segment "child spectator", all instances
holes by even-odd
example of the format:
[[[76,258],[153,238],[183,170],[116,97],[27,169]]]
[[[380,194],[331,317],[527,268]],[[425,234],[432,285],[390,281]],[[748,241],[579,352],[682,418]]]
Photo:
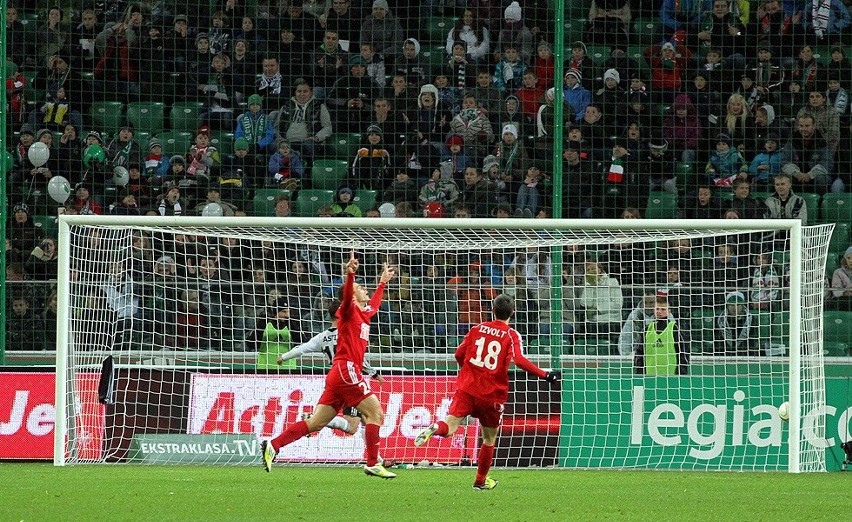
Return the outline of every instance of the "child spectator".
[[[99,203],[90,197],[90,185],[84,182],[80,182],[75,187],[75,197],[73,202],[79,215],[100,215],[104,213]]]
[[[725,305],[723,313],[716,317],[716,327],[714,331],[714,355],[740,356],[755,356],[759,355],[757,326],[754,317],[745,305],[745,297],[742,292],[735,291],[727,294],[725,301]]]
[[[544,88],[540,86],[535,70],[530,68],[525,71],[523,75],[522,86],[514,92],[521,104],[521,112],[528,120],[534,120],[537,114],[540,103],[544,93]]]
[[[418,193],[417,184],[414,180],[410,178],[407,170],[403,168],[397,170],[396,179],[388,186],[383,195],[383,201],[389,201],[394,203],[407,202],[413,203],[418,200]]]
[[[120,197],[116,204],[110,204],[110,215],[127,215],[136,216],[140,215],[139,205],[137,203],[135,195],[125,190],[125,192],[120,194]]]
[[[493,79],[496,87],[503,93],[510,93],[520,89],[523,85],[523,75],[527,67],[523,60],[520,56],[517,47],[513,44],[506,44],[502,50],[502,58],[496,65]]]
[[[187,202],[181,198],[181,191],[180,187],[176,185],[173,185],[168,188],[166,192],[159,201],[157,208],[159,215],[164,216],[179,216],[184,214],[188,208]]]
[[[451,119],[450,126],[452,132],[460,136],[468,147],[473,153],[475,157],[482,157],[491,146],[494,140],[493,128],[486,111],[477,106],[477,100],[472,94],[466,93],[463,98],[461,110]]]
[[[733,147],[733,143],[729,135],[722,133],[716,137],[716,151],[710,158],[705,167],[705,172],[707,175],[707,182],[712,184],[717,187],[731,187],[735,179],[741,178],[746,180],[748,176],[747,166],[739,151]]]
[[[674,375],[688,375],[689,355],[688,349],[676,321],[671,315],[667,296],[658,295],[655,302],[654,313],[654,319],[647,327],[642,344],[636,347],[634,359],[634,369],[636,374],[669,376]]]
[[[459,93],[464,92],[466,89],[474,87],[476,78],[475,73],[476,69],[471,57],[467,51],[467,44],[463,41],[458,41],[452,45],[451,53],[448,65],[448,70],[450,85],[456,88]]]
[[[570,104],[575,113],[575,121],[579,122],[583,118],[586,108],[591,100],[591,95],[590,91],[584,88],[581,83],[583,77],[581,73],[578,69],[570,69],[565,73],[563,81],[564,81],[563,96],[565,101]]]
[[[730,208],[738,211],[743,219],[762,219],[765,213],[766,207],[764,203],[756,200],[749,195],[751,187],[747,179],[738,178],[733,183],[733,200],[731,201]]]
[[[145,157],[145,166],[146,178],[151,179],[156,185],[156,181],[165,178],[168,174],[170,163],[169,157],[163,154],[162,145],[160,141],[155,138],[151,138],[148,143],[148,153]]]
[[[722,207],[720,201],[714,195],[714,187],[709,185],[699,187],[695,196],[686,199],[679,213],[679,218],[684,219],[717,219],[721,217],[722,211]]]
[[[779,149],[779,138],[778,134],[774,132],[769,132],[764,141],[764,151],[756,155],[751,162],[749,168],[749,176],[752,184],[756,189],[763,190],[769,187],[770,181],[775,175],[781,172],[782,162],[782,153]]]
[[[442,152],[441,157],[441,163],[445,164],[449,164],[448,169],[454,178],[460,180],[463,176],[464,172],[468,165],[473,165],[473,162],[464,151],[465,140],[459,135],[454,133],[449,135],[445,144],[445,148]]]
[[[533,64],[533,69],[538,79],[538,85],[542,90],[554,87],[555,62],[553,52],[551,46],[546,41],[541,41],[537,48],[537,54]]]
[[[338,217],[361,217],[362,213],[360,207],[351,201],[355,197],[355,193],[350,187],[341,187],[337,192],[334,198],[334,203],[331,207],[331,209]]]
[[[844,253],[840,261],[840,266],[836,269],[832,275],[830,296],[826,304],[829,309],[845,311],[852,311],[852,245]]]
[[[11,301],[11,311],[6,330],[6,342],[11,350],[40,350],[44,349],[41,335],[44,329],[38,316],[33,311],[29,297],[24,295],[14,295]]]
[[[523,146],[519,139],[517,127],[512,124],[508,124],[503,127],[501,134],[502,138],[496,149],[495,155],[499,162],[499,171],[501,174],[501,178],[506,184],[506,189],[508,193],[513,195],[518,193],[518,189],[523,176],[527,168],[527,155]]]
[[[269,146],[273,143],[275,134],[272,123],[268,117],[267,113],[262,110],[263,101],[261,96],[257,94],[252,94],[248,99],[248,109],[236,119],[236,129],[234,135],[235,140],[243,137],[251,147],[250,151],[253,153],[259,153],[266,152]]]
[[[613,127],[622,127],[626,122],[624,118],[625,100],[627,100],[625,93],[619,86],[621,80],[619,72],[615,69],[609,69],[604,72],[603,79],[604,85],[596,91],[594,98],[596,103],[604,115],[606,123]],[[621,123],[621,125],[616,125],[616,123]]]
[[[196,133],[194,145],[189,148],[188,155],[189,164],[187,167],[187,173],[198,178],[203,178],[203,185],[213,176],[213,170],[219,166],[221,162],[219,153],[215,146],[210,145],[210,129],[206,126],[202,126]]]
[[[6,70],[6,89],[7,101],[9,108],[9,119],[8,123],[17,124],[23,123],[27,117],[28,106],[25,88],[27,87],[28,81],[24,75],[20,71],[16,63],[12,61],[7,61]],[[9,60],[13,59],[10,55]],[[10,5],[9,9],[13,9]]]
[[[543,173],[535,166],[531,166],[527,170],[523,183],[519,186],[516,199],[515,210],[515,217],[520,217],[531,218],[538,213],[539,207],[541,204]]]
[[[436,68],[434,72],[432,84],[435,86],[438,97],[438,105],[446,109],[452,114],[458,112],[460,105],[463,90],[458,88],[450,82],[451,73],[449,67]]]
[[[286,139],[280,139],[278,142],[277,152],[271,155],[268,164],[267,173],[268,171],[267,185],[276,185],[283,190],[295,190],[300,187],[301,180],[304,175],[304,165],[298,153],[291,148]]]
[[[650,191],[660,190],[676,194],[678,193],[677,181],[674,174],[675,170],[675,164],[674,159],[671,153],[668,149],[668,141],[663,138],[652,138],[647,143],[647,150],[643,151],[643,156],[636,155],[643,158],[639,165],[641,170],[646,174]]]
[[[210,186],[207,190],[207,195],[205,200],[200,202],[195,206],[194,211],[195,215],[204,215],[205,207],[212,203],[218,204],[222,210],[222,216],[228,217],[232,217],[238,209],[238,207],[221,199],[221,192],[218,186]]]
[[[459,197],[459,190],[455,181],[449,178],[443,178],[440,169],[434,169],[429,179],[420,190],[418,201],[421,207],[425,208],[430,204],[435,202],[440,203],[445,211],[449,214]]]
[[[391,155],[382,142],[383,133],[381,128],[377,125],[370,125],[367,130],[367,141],[363,147],[359,148],[352,162],[350,182],[353,187],[375,190],[381,190],[391,182]]]
[[[644,52],[645,59],[651,69],[651,88],[658,103],[669,103],[681,89],[686,68],[686,64],[692,54],[688,49],[679,45],[677,48],[669,41],[660,46],[653,45],[646,48]]]
[[[774,264],[771,253],[765,252],[754,254],[754,267],[751,275],[750,286],[752,289],[749,301],[749,306],[754,309],[761,310],[769,310],[777,308],[780,303],[780,287],[783,275],[780,267]]]

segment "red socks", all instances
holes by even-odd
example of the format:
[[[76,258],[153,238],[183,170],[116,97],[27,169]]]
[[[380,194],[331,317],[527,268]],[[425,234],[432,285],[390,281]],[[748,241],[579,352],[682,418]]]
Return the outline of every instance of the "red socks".
[[[380,438],[379,434],[380,426],[376,424],[367,424],[365,427],[365,450],[367,466],[371,467],[376,465],[378,461],[379,446]]]
[[[436,424],[438,425],[438,429],[435,433],[435,435],[443,437],[447,437],[449,434],[450,436],[449,431],[447,423],[443,421],[438,421]]]
[[[292,424],[282,433],[276,438],[272,439],[271,444],[274,450],[277,451],[282,447],[287,445],[307,435],[309,431],[306,421],[299,421],[299,422]]]
[[[480,485],[484,483],[491,466],[495,447],[492,445],[483,445],[480,448],[478,456],[478,464],[475,484]]]

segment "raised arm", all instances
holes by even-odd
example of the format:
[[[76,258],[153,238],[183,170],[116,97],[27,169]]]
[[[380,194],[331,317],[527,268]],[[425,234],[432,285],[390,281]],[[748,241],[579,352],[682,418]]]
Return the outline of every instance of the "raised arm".
[[[369,304],[373,311],[376,312],[381,304],[384,290],[388,281],[389,281],[395,276],[396,272],[395,267],[391,266],[384,262],[382,273],[381,273],[377,287],[371,297]]]
[[[280,354],[277,359],[277,364],[283,364],[283,362],[298,357],[307,353],[317,353],[322,352],[322,339],[327,332],[321,332],[304,343],[296,346],[283,354]]]

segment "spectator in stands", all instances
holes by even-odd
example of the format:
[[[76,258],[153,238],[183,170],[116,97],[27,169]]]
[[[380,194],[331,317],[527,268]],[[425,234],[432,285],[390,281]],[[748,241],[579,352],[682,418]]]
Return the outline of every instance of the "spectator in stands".
[[[626,0],[593,0],[590,5],[587,19],[586,34],[586,41],[598,45],[609,45],[618,46],[623,49],[628,45],[628,36],[631,30],[632,15],[630,2]]]
[[[450,123],[450,130],[461,137],[469,151],[471,151],[474,157],[483,157],[490,148],[494,140],[493,128],[486,111],[478,107],[476,96],[467,92],[463,97],[461,110],[452,119]]]
[[[571,56],[563,63],[564,73],[574,70],[579,72],[578,80],[581,82],[583,87],[590,91],[596,89],[593,82],[597,71],[594,61],[587,54],[587,46],[581,41],[574,41],[571,47]]]
[[[464,9],[462,15],[449,32],[446,41],[446,51],[448,56],[452,56],[453,45],[458,42],[465,42],[467,47],[467,52],[474,63],[483,63],[490,57],[491,37],[488,29],[482,21],[476,17],[474,10],[469,7]]]
[[[11,303],[11,313],[8,317],[6,331],[6,346],[11,350],[44,350],[42,335],[44,328],[39,316],[35,313],[29,296],[21,293],[12,296]]]
[[[530,166],[527,170],[523,182],[518,185],[517,196],[515,202],[515,217],[520,217],[531,218],[537,214],[541,206],[551,206],[544,201],[544,175],[537,166]]]
[[[514,44],[508,43],[502,48],[501,55],[501,60],[496,64],[494,75],[494,85],[503,93],[513,93],[517,90],[523,88],[523,76],[528,64],[521,58],[517,48]]]
[[[402,202],[415,203],[418,199],[418,189],[416,181],[410,178],[408,171],[404,168],[398,168],[396,178],[386,188],[383,194],[383,201],[389,201],[395,204]]]
[[[210,45],[211,51],[214,55],[231,51],[233,38],[230,22],[225,12],[221,10],[216,10],[211,17],[211,27],[206,31],[210,40]]]
[[[230,130],[234,116],[232,108],[235,104],[233,85],[232,81],[233,77],[226,69],[227,56],[223,54],[218,54],[213,56],[205,75],[201,76],[204,84],[199,84],[203,106],[199,113],[199,122],[215,130]]]
[[[390,152],[383,143],[383,129],[375,124],[367,128],[365,144],[356,151],[355,157],[351,162],[351,169],[349,181],[349,186],[358,189],[382,190],[393,180],[392,165]]]
[[[335,122],[344,128],[362,128],[371,120],[372,104],[377,95],[378,91],[374,83],[367,75],[366,60],[360,55],[354,55],[349,62],[350,75],[337,79],[328,95],[327,102],[334,112]]]
[[[250,154],[248,141],[244,137],[234,140],[234,153],[222,158],[220,185],[223,191],[223,198],[241,201],[246,194],[246,189],[253,189],[264,186],[266,178],[264,155]]]
[[[399,21],[391,12],[387,0],[374,0],[372,4],[372,11],[370,15],[366,16],[362,22],[359,39],[360,42],[370,42],[376,46],[376,52],[387,55],[404,39],[403,31]]]
[[[651,70],[651,82],[652,98],[658,103],[670,103],[677,95],[684,83],[688,62],[691,56],[689,49],[680,45],[676,47],[669,41],[660,46],[648,46],[643,53],[645,59]]]
[[[582,86],[582,75],[578,69],[571,69],[565,72],[564,79],[564,84],[563,95],[564,99],[572,108],[575,114],[575,121],[579,121],[583,119],[586,108],[591,100],[591,93]]]
[[[522,9],[518,2],[513,2],[504,9],[504,22],[498,33],[497,46],[495,54],[495,61],[499,61],[503,59],[502,55],[509,46],[514,46],[523,63],[531,63],[534,51],[534,42],[532,33],[523,20]],[[491,31],[496,33],[496,27],[490,27]]]
[[[359,48],[359,43],[366,43],[364,42],[359,42],[359,34],[361,25],[361,21],[356,9],[352,9],[350,0],[334,0],[330,3],[332,8],[317,17],[322,28],[335,30],[338,34],[340,39],[340,44],[344,51],[349,52],[357,52]]]
[[[420,54],[421,48],[420,43],[415,38],[408,38],[403,43],[401,55],[394,53],[390,55],[385,52],[385,56],[393,56],[393,74],[396,75],[400,74],[404,76],[407,84],[413,88],[419,88],[425,84],[430,73],[429,68],[424,59]],[[395,91],[401,88],[394,84]]]
[[[281,29],[293,33],[294,37],[294,44],[298,47],[303,47],[309,49],[314,48],[322,43],[323,37],[322,29],[317,18],[312,15],[304,13],[303,2],[290,2],[283,14],[279,19]],[[282,59],[282,63],[287,63]]]
[[[579,297],[579,303],[584,311],[585,320],[578,324],[577,333],[593,337],[607,337],[621,331],[623,298],[622,291],[618,281],[605,272],[601,263],[593,259],[586,260],[584,282]]]
[[[311,62],[314,96],[324,101],[335,82],[347,75],[348,55],[341,48],[339,44],[339,35],[332,30],[327,29],[324,34],[322,45],[314,51]]]
[[[372,120],[368,126],[375,125],[382,129],[382,134],[383,140],[389,148],[391,155],[395,162],[401,152],[398,148],[404,141],[406,132],[406,124],[402,116],[402,112],[395,110],[388,98],[382,97],[378,97],[372,102],[373,112]]]
[[[759,252],[754,255],[754,260],[750,280],[750,286],[749,307],[756,310],[773,310],[778,308],[781,303],[780,300],[781,285],[783,276],[782,269],[773,262],[772,254],[768,252]]]
[[[814,51],[812,46],[806,44],[799,49],[798,56],[798,60],[794,61],[791,67],[790,73],[787,77],[791,83],[796,83],[802,92],[812,92],[821,88],[823,80],[824,68],[822,64],[814,58]]]
[[[34,91],[44,93],[46,97],[50,92],[57,92],[61,87],[64,91],[66,98],[75,102],[81,113],[86,113],[92,100],[92,87],[88,81],[84,80],[76,70],[71,69],[68,56],[61,52],[47,59],[47,69],[39,69],[32,81],[31,85]],[[30,100],[39,102],[42,100]],[[44,102],[49,98],[45,97]]]
[[[750,196],[751,185],[748,179],[736,179],[733,184],[733,200],[731,201],[730,208],[737,210],[743,219],[763,219],[766,209],[764,202],[756,200]]]
[[[287,194],[282,194],[277,197],[275,207],[275,217],[292,217],[292,208],[290,196]]]
[[[743,293],[738,291],[734,291],[726,294],[724,312],[715,318],[716,327],[714,331],[714,355],[740,356],[759,356],[757,322],[747,307]]]
[[[362,211],[358,205],[353,202],[354,195],[354,191],[346,185],[337,190],[334,201],[331,207],[334,214],[339,217],[362,217]]]
[[[749,178],[754,188],[760,190],[764,190],[769,186],[771,178],[781,171],[782,161],[782,154],[778,147],[780,139],[776,133],[771,132],[766,135],[764,142],[764,151],[754,156],[749,167]]]
[[[459,273],[447,281],[447,290],[453,294],[454,299],[458,304],[458,335],[465,335],[471,327],[477,324],[487,317],[491,301],[496,297],[497,292],[486,278],[482,277],[482,263],[475,259],[466,267],[460,267]]]
[[[832,188],[832,182],[831,171],[833,163],[828,144],[816,126],[815,118],[810,114],[804,114],[796,118],[797,126],[782,152],[785,164],[789,163],[793,165],[787,173],[793,176],[794,188],[799,191],[806,192],[826,193]]]
[[[660,34],[658,40],[662,39],[667,41],[675,37],[678,41],[683,41],[686,32],[699,23],[707,2],[706,0],[663,0],[659,14],[662,23],[660,27]]]
[[[852,245],[844,253],[840,261],[840,265],[832,274],[830,295],[826,305],[829,309],[847,311],[852,311]]]
[[[438,89],[433,84],[426,84],[421,88],[418,98],[418,112],[408,116],[409,120],[410,132],[414,134],[414,142],[423,145],[433,142],[441,143],[447,132],[450,128],[451,114],[447,109],[438,104]]]
[[[465,151],[465,141],[459,134],[452,133],[448,136],[441,153],[441,167],[447,170],[454,179],[461,180],[468,165],[475,165],[475,159],[468,155]]]
[[[450,178],[444,178],[439,168],[433,169],[433,171],[428,181],[421,187],[418,198],[418,202],[422,208],[426,208],[430,203],[439,202],[447,213],[452,211],[455,204],[459,197],[459,189],[455,181]]]
[[[7,236],[6,257],[7,263],[20,263],[24,262],[31,251],[40,243],[43,236],[43,230],[34,224],[28,205],[22,202],[14,204],[12,212],[12,218],[7,225]]]
[[[622,128],[626,123],[624,119],[627,97],[625,91],[619,87],[621,80],[620,73],[615,69],[607,69],[603,75],[603,79],[604,85],[594,93],[594,97],[595,103],[599,106],[604,117],[604,121],[611,127],[616,128]]]
[[[686,40],[690,48],[695,49],[714,47],[720,49],[725,60],[729,62],[732,69],[737,70],[742,70],[745,64],[743,56],[747,43],[746,28],[736,12],[732,12],[730,0],[713,0],[711,9],[704,11],[697,25]]]
[[[33,248],[25,262],[24,268],[29,278],[42,281],[47,280],[56,280],[58,271],[58,251],[56,241],[50,237],[44,237],[38,245]]]
[[[805,200],[793,192],[792,187],[792,177],[791,172],[795,172],[795,166],[786,163],[782,168],[782,172],[776,175],[773,179],[775,192],[767,198],[765,202],[768,208],[766,217],[770,219],[800,219],[803,225],[807,224],[808,209]]]
[[[505,98],[493,83],[493,77],[490,71],[486,69],[480,69],[476,74],[476,87],[466,90],[465,95],[470,94],[475,95],[477,102],[477,106],[485,111],[491,121],[492,125],[496,125],[495,119],[499,116],[500,110]]]
[[[230,62],[229,69],[233,77],[232,82],[235,100],[239,104],[243,104],[254,91],[255,74],[261,69],[258,59],[254,51],[259,47],[250,47],[248,41],[244,39],[235,39],[233,47],[233,51],[230,56]]]
[[[826,76],[829,80],[834,72],[837,75],[843,87],[847,89],[852,83],[852,64],[846,55],[845,49],[843,45],[833,45],[831,48],[830,59],[826,65]]]
[[[313,97],[311,84],[304,79],[296,83],[294,96],[276,111],[270,115],[277,138],[285,138],[292,147],[298,151],[307,165],[312,165],[314,159],[322,150],[324,141],[332,134],[332,124],[330,114],[324,103]]]
[[[825,2],[820,2],[816,17],[814,17],[814,9],[804,9],[803,14],[802,21],[806,34],[816,38],[817,42],[826,42],[835,43],[840,42],[842,37],[852,22],[852,17],[849,12],[846,5],[840,0],[829,0],[829,4],[826,8]]]
[[[678,217],[682,219],[717,219],[721,217],[722,211],[722,207],[719,199],[715,197],[714,192],[715,187],[708,185],[698,187],[695,197],[684,198]]]
[[[809,93],[808,101],[808,105],[802,108],[798,111],[797,118],[809,114],[813,117],[816,129],[825,141],[827,149],[827,153],[829,157],[833,158],[838,146],[840,138],[840,116],[836,109],[831,105],[827,103],[827,99],[825,91],[821,90],[814,90]]]
[[[385,87],[387,80],[387,75],[386,66],[383,55],[376,52],[373,44],[364,42],[360,45],[360,56],[364,59],[366,70],[366,75],[372,82],[374,88],[380,89]]]
[[[266,112],[262,110],[263,100],[261,96],[257,94],[252,94],[248,99],[248,107],[246,111],[236,119],[236,126],[234,136],[236,140],[242,138],[250,148],[252,155],[266,152],[274,140],[274,131],[272,123]]]
[[[731,141],[731,147],[742,153],[750,146],[748,133],[751,117],[746,100],[742,94],[738,93],[734,93],[729,96],[726,106],[726,111],[719,120],[718,131],[728,136]]]
[[[782,57],[791,56],[793,42],[800,41],[804,31],[800,21],[802,14],[801,12],[791,17],[782,9],[780,0],[761,0],[758,4],[754,16],[748,26],[746,34],[753,35],[761,42],[766,42],[774,49],[777,56]]]
[[[514,125],[510,123],[503,126],[501,136],[501,140],[495,150],[495,154],[499,162],[499,170],[501,179],[506,183],[506,189],[510,195],[517,195],[521,183],[529,165],[529,160],[525,149],[518,133],[518,128]]]
[[[286,97],[286,92],[283,86],[283,78],[280,71],[278,55],[268,55],[262,59],[262,73],[258,78],[255,93],[261,96],[264,103],[263,109],[267,113],[278,110],[283,104]]]
[[[104,213],[101,207],[95,199],[91,197],[91,185],[85,182],[76,183],[73,203],[77,210],[77,213],[81,215],[101,215]]]
[[[188,204],[185,200],[181,198],[181,188],[177,185],[172,185],[167,189],[165,194],[161,196],[156,205],[159,215],[164,216],[178,216],[183,215],[188,212]],[[172,161],[173,165],[184,159],[180,156],[173,156]]]
[[[668,296],[656,295],[653,320],[647,326],[641,343],[636,346],[634,360],[634,369],[636,374],[668,376],[688,374],[689,360],[689,348],[676,321],[671,313]]]
[[[720,133],[717,137],[715,143],[715,152],[712,154],[705,167],[705,173],[707,177],[706,182],[712,184],[717,187],[731,187],[733,183],[736,179],[748,179],[748,166],[739,151],[734,147],[730,136],[724,133]]]
[[[495,203],[494,196],[488,180],[484,178],[475,166],[470,166],[465,170],[464,177],[464,182],[460,189],[460,196],[459,201],[470,213],[471,217],[490,217],[492,208]]]
[[[301,181],[305,172],[305,166],[299,154],[291,148],[289,142],[285,139],[279,139],[276,153],[272,154],[268,160],[267,169],[268,176],[266,186],[276,186],[283,190],[296,191],[301,185]]]
[[[621,329],[618,340],[618,354],[623,356],[632,355],[638,346],[641,346],[644,341],[644,336],[649,326],[654,320],[654,312],[656,301],[656,291],[652,289],[646,289],[643,293],[638,302],[636,307],[629,313]],[[670,313],[669,317],[673,319]]]
[[[70,42],[68,29],[62,22],[62,12],[59,6],[52,6],[47,9],[46,18],[45,22],[37,28],[33,36],[35,51],[34,59],[36,64],[42,64],[52,56],[64,50]]]
[[[782,124],[778,118],[777,120],[774,106],[765,104],[755,109],[753,113],[754,116],[747,131],[749,138],[746,143],[746,157],[753,157],[758,154],[766,152],[765,144],[769,134],[776,138],[776,150],[780,151],[787,142],[790,134],[789,126]]]
[[[580,142],[568,140],[564,145],[562,157],[563,161],[563,183],[562,187],[563,195],[563,218],[588,218],[592,216],[594,204],[593,199],[594,181],[597,177],[596,163],[587,157],[582,157],[582,146]]]
[[[34,67],[35,63],[33,54],[28,48],[29,44],[26,40],[25,35],[25,28],[19,19],[19,12],[17,6],[8,1],[6,8],[6,43],[7,59],[20,67],[21,69]]]

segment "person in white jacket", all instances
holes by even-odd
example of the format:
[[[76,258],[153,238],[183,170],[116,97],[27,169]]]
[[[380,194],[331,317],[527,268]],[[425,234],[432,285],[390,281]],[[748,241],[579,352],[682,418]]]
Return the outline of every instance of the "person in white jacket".
[[[581,290],[579,300],[580,305],[585,311],[585,321],[582,329],[584,334],[604,336],[620,331],[622,319],[623,294],[619,282],[614,278],[606,274],[601,264],[595,260],[587,260],[584,284]]]

